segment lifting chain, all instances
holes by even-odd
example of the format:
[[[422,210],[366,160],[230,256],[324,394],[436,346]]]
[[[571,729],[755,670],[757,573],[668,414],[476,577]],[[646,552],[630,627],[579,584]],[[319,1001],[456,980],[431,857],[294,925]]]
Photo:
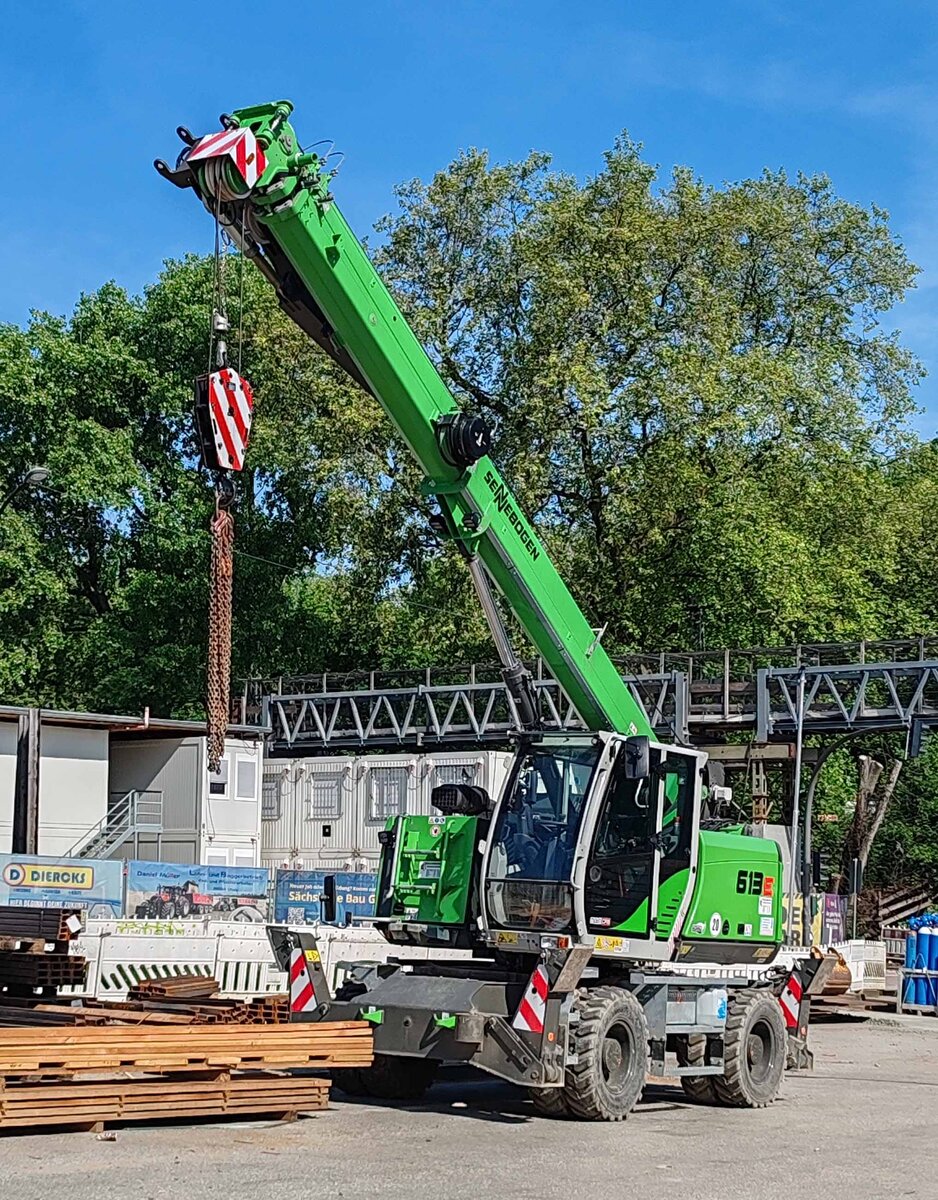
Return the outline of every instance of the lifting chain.
[[[216,773],[223,755],[230,709],[233,557],[234,549],[234,518],[229,506],[234,496],[230,489],[216,489],[216,510],[211,525],[211,553],[207,676],[208,762],[209,772]]]
[[[232,589],[235,523],[233,513],[235,490],[231,472],[217,467],[213,472],[215,480],[215,513],[211,523],[211,552],[207,668],[207,739],[209,772],[217,773],[223,756],[230,711],[232,620]],[[222,371],[228,368],[227,340],[229,329],[226,300],[226,263],[229,240],[221,225],[220,202],[217,198],[215,212],[215,238],[209,342],[209,379],[213,370]],[[241,357],[244,261],[242,255],[240,274],[238,365],[238,386],[242,402],[246,392],[250,404],[250,387],[239,378]],[[243,427],[239,428],[246,450],[247,436]],[[233,469],[241,469],[239,461]],[[236,403],[231,392],[231,404]]]

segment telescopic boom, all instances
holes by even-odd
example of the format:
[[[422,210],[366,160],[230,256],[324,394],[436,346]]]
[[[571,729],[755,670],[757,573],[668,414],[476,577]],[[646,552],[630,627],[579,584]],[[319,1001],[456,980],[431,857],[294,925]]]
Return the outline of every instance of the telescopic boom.
[[[494,636],[521,725],[537,726],[536,699],[529,679],[512,651],[489,586],[493,582],[589,728],[650,735],[651,727],[549,558],[541,542],[489,456],[490,434],[481,417],[462,412],[336,205],[330,189],[334,173],[322,155],[303,151],[288,119],[293,105],[283,101],[239,110],[222,119],[224,130],[196,139],[185,128],[178,131],[186,145],[174,169],[157,160],[157,170],[180,187],[191,187],[275,288],[282,309],[378,401],[405,440],[425,474],[424,491],[439,502],[442,531],[453,539],[466,559]]]

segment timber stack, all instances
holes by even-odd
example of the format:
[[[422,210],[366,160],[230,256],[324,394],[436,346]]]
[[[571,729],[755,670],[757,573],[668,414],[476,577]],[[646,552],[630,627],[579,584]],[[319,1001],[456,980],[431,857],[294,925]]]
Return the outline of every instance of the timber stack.
[[[0,1129],[65,1125],[100,1128],[109,1123],[170,1117],[269,1116],[289,1117],[322,1110],[327,1106],[329,1081],[321,1077],[291,1074],[295,1070],[365,1067],[372,1063],[372,1030],[367,1021],[248,1027],[141,1024],[13,1027],[0,1028]]]

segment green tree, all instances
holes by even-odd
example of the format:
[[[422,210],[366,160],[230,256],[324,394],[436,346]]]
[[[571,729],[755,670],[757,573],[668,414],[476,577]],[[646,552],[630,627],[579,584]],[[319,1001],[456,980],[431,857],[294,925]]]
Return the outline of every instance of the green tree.
[[[597,176],[581,185],[536,154],[520,164],[492,166],[483,152],[467,152],[426,185],[414,181],[400,190],[401,214],[386,220],[379,262],[450,383],[466,405],[487,413],[496,428],[495,453],[541,526],[564,573],[613,648],[694,645],[702,612],[708,645],[876,635],[894,629],[895,611],[881,584],[895,573],[901,482],[890,475],[889,462],[912,446],[906,424],[920,365],[878,321],[912,283],[916,273],[880,211],[861,209],[835,196],[829,180],[772,174],[724,188],[708,187],[681,168],[664,185],[633,143],[622,137]]]

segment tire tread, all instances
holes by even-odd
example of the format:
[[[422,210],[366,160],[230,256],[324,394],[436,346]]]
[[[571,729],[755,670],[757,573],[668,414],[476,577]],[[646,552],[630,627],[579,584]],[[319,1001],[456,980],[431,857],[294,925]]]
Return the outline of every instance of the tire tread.
[[[723,1076],[713,1076],[714,1093],[719,1103],[729,1107],[764,1108],[776,1100],[778,1087],[772,1097],[764,1098],[753,1096],[744,1077],[742,1068],[745,1051],[741,1043],[743,1031],[755,1007],[765,1001],[770,1002],[778,1018],[774,1022],[780,1037],[778,1052],[781,1063],[779,1081],[784,1070],[787,1034],[781,1012],[773,993],[762,988],[747,988],[737,992],[730,997],[724,1039],[724,1054],[725,1068]]]
[[[589,1120],[622,1121],[640,1099],[644,1086],[647,1049],[647,1029],[644,1013],[634,994],[626,989],[608,985],[602,985],[594,988],[579,990],[576,1002],[580,1020],[573,1028],[571,1036],[572,1048],[577,1057],[576,1063],[567,1068],[564,1095],[570,1111],[576,1117]],[[608,1009],[614,1003],[623,1003],[630,1007],[639,1024],[642,1059],[641,1080],[629,1111],[612,1111],[605,1102],[598,1087],[597,1066],[601,1056],[600,1031]]]

